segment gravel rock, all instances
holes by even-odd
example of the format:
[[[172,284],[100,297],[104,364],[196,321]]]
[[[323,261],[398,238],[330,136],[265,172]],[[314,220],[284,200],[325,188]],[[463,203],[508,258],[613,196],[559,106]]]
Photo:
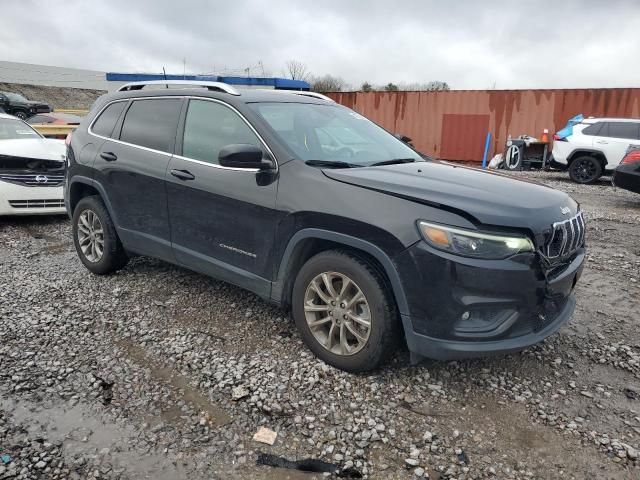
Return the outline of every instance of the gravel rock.
[[[362,375],[348,375],[315,359],[303,344],[287,313],[236,287],[146,257],[134,257],[123,271],[107,276],[93,276],[81,264],[74,253],[69,222],[63,216],[0,220],[0,457],[10,455],[11,461],[0,461],[0,478],[121,480],[159,477],[194,480],[262,478],[268,468],[255,465],[259,450],[289,459],[314,458],[357,469],[367,478],[410,478],[430,473],[443,479],[591,478],[593,471],[604,478],[635,478],[639,476],[640,421],[635,393],[640,391],[640,345],[637,340],[637,300],[640,296],[640,216],[637,197],[603,183],[583,186],[567,182],[565,173],[523,172],[515,175],[564,189],[579,201],[587,220],[588,257],[582,278],[576,286],[577,307],[572,321],[543,343],[503,357],[410,365],[407,351],[399,350],[382,369]],[[279,432],[273,446],[253,443],[252,436],[260,426]],[[542,459],[534,446],[544,446],[547,453]]]

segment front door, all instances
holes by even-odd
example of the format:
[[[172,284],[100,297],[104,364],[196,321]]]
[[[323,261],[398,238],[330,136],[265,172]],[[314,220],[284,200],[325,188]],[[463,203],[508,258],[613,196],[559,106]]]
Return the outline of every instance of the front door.
[[[255,132],[238,112],[220,101],[200,99],[191,99],[185,114],[183,132],[178,141],[177,155],[171,159],[166,178],[172,244],[176,260],[184,265],[249,289],[262,295],[269,295],[273,244],[278,215],[275,209],[277,189],[277,171],[266,173],[251,169],[229,168],[218,165],[219,150],[230,144],[252,144],[267,150]]]
[[[113,211],[119,235],[125,247],[137,253],[167,259],[172,259],[165,181],[165,176],[174,146],[178,121],[183,100],[178,98],[136,99],[129,106],[117,131],[101,145],[94,164],[98,172],[96,179],[105,189]]]

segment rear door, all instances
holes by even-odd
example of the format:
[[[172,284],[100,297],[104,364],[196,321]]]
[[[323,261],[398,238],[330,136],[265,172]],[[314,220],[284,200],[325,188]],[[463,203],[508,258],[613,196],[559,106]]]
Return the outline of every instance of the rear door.
[[[610,121],[605,123],[593,140],[593,146],[598,149],[604,152],[607,159],[607,169],[614,169],[621,161],[630,144],[637,143],[640,138],[640,123],[632,122],[618,122]]]
[[[172,259],[165,181],[165,175],[175,144],[176,131],[183,100],[179,98],[147,98],[133,100],[129,104],[123,117],[116,126],[112,138],[106,140],[100,147],[95,161],[96,179],[105,189],[121,239],[125,247],[137,253],[161,258]]]
[[[219,150],[230,144],[252,144],[268,150],[255,131],[234,108],[218,100],[191,99],[181,122],[183,134],[179,137],[175,155],[171,160],[167,174],[168,203],[174,253],[178,263],[265,295],[269,294],[274,235],[278,218],[275,208],[277,188],[277,170],[270,172],[260,172],[255,169],[231,168],[218,165]]]

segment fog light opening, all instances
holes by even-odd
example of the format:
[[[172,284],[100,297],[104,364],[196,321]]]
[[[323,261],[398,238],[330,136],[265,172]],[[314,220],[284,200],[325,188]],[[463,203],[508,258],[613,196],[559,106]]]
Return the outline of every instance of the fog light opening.
[[[499,307],[488,307],[483,306],[466,310],[461,313],[453,328],[454,334],[459,337],[468,338],[491,338],[505,333],[513,324],[517,317],[517,312],[514,308],[510,308],[505,306]]]

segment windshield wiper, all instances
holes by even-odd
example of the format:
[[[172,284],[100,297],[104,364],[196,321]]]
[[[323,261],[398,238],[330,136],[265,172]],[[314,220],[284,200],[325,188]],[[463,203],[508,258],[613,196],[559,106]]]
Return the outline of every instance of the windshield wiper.
[[[369,165],[370,166],[378,166],[389,165],[398,164],[411,163],[415,162],[415,158],[397,158],[399,159],[395,159],[377,162]]]
[[[340,161],[318,160],[308,160],[304,162],[306,165],[323,167],[332,168],[350,168],[359,167],[360,165],[353,164],[346,162]]]

